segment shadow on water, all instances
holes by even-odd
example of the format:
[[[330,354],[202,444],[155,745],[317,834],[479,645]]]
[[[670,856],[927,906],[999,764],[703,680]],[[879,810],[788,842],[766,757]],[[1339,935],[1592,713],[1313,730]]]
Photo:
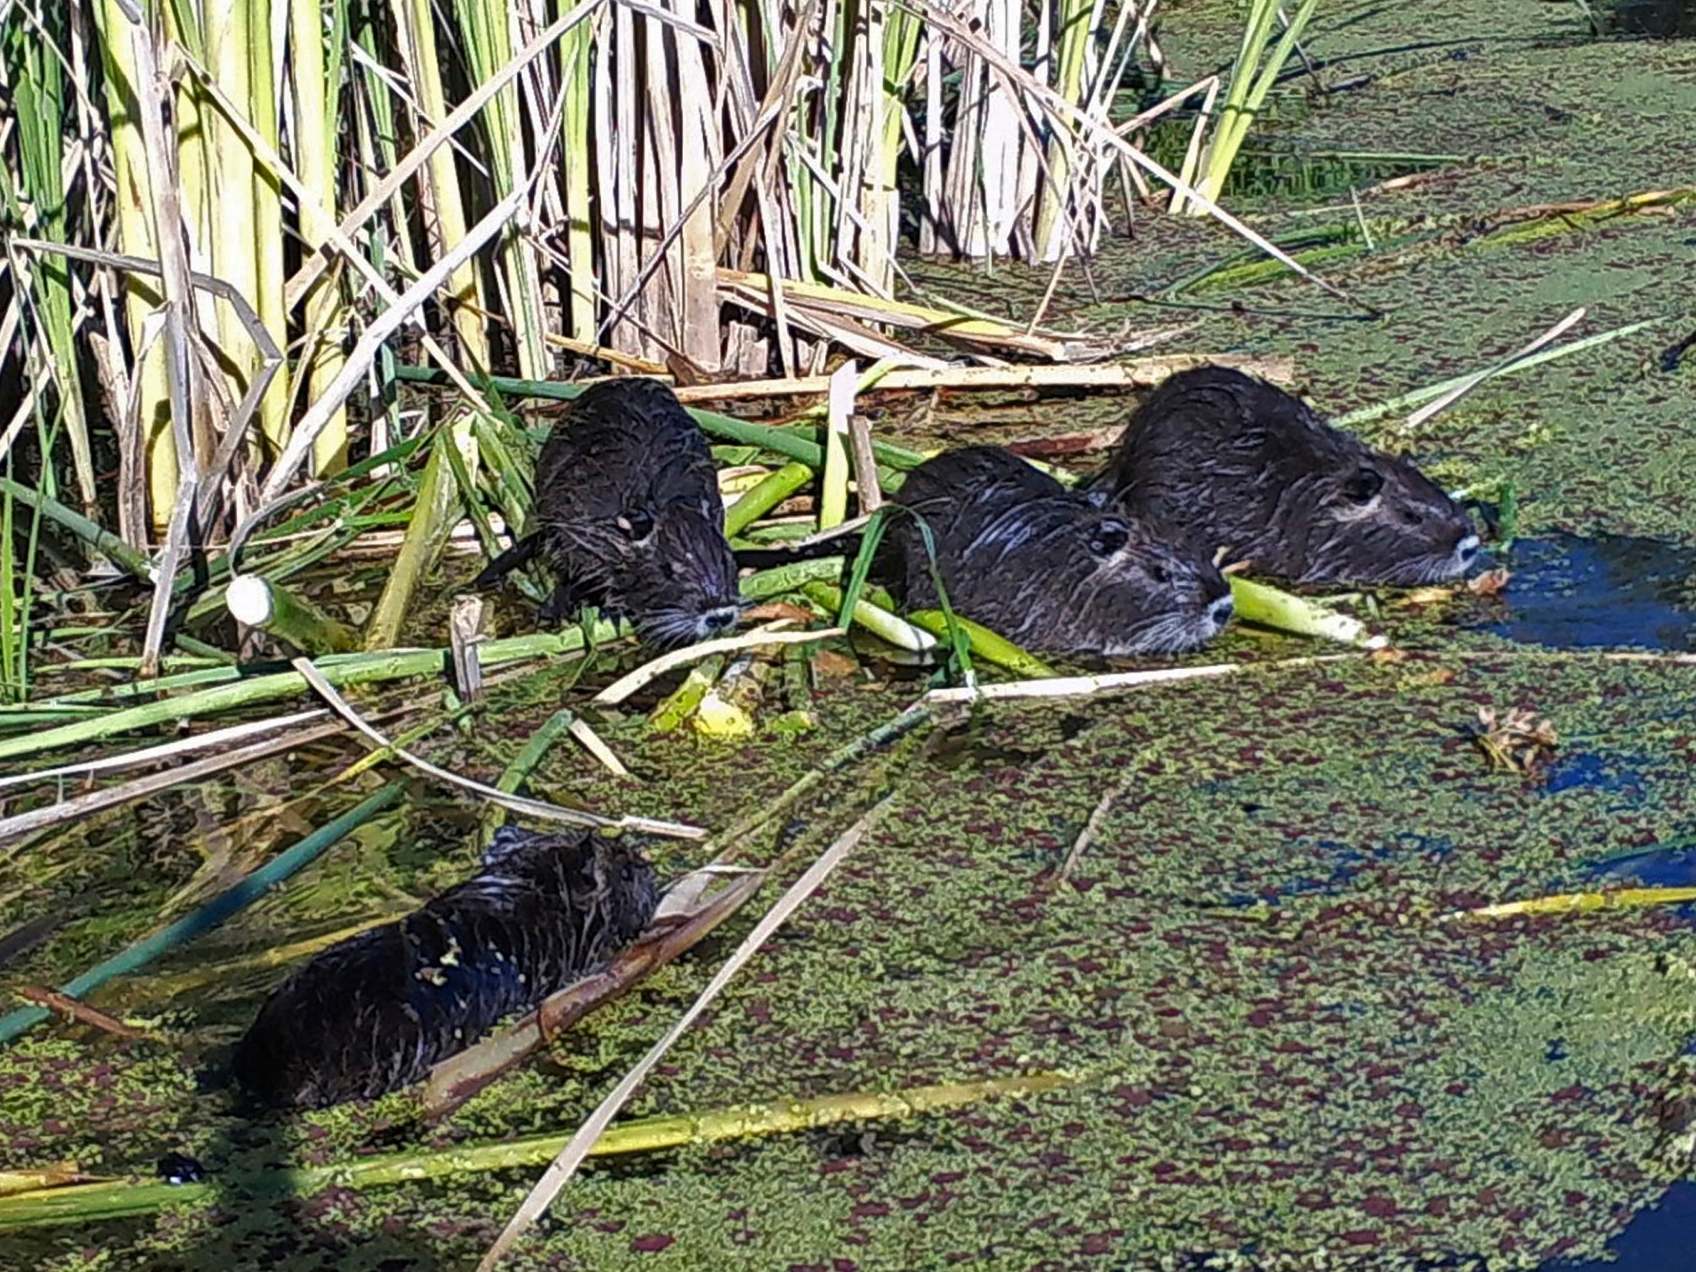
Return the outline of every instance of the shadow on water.
[[[1692,1232],[1696,1225],[1696,1183],[1685,1181],[1673,1185],[1658,1205],[1641,1213],[1619,1236],[1609,1243],[1611,1259],[1576,1262],[1562,1262],[1546,1265],[1546,1272],[1673,1272],[1691,1267],[1696,1258],[1692,1253]]]
[[[1506,563],[1513,577],[1500,606],[1492,606],[1474,626],[1517,641],[1558,648],[1627,647],[1681,651],[1696,650],[1696,549],[1658,540],[1623,536],[1583,537],[1558,533],[1548,538],[1517,540]]]
[[[1615,0],[1606,16],[1606,26],[1609,34],[1658,38],[1685,38],[1696,36],[1696,0]]]

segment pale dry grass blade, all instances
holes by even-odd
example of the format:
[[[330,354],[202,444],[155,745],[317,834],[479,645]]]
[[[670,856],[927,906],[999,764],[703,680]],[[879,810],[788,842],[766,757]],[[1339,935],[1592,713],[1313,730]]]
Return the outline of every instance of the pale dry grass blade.
[[[796,632],[785,631],[791,620],[779,620],[739,636],[713,639],[670,651],[636,668],[599,692],[591,701],[598,706],[617,705],[654,680],[681,666],[723,653],[769,645],[813,643],[845,634],[842,629],[834,628]]]
[[[524,1233],[538,1220],[574,1173],[621,1108],[657,1064],[779,927],[807,900],[853,850],[892,801],[887,795],[840,836],[771,907],[675,1024],[618,1083],[547,1169],[480,1263],[479,1272],[494,1268]]]
[[[1409,414],[1402,425],[1403,433],[1412,431],[1492,378],[1510,370],[1555,340],[1583,319],[1587,311],[1583,306],[1575,309],[1530,342],[1507,358],[1467,378],[1433,401]]]
[[[699,839],[705,837],[705,830],[681,823],[631,816],[609,817],[510,794],[497,788],[442,768],[397,746],[363,718],[307,658],[295,658],[290,663],[334,711],[377,746],[388,751],[424,773],[440,781],[473,792],[489,802],[512,811],[543,820],[577,826],[628,830],[681,839]]]

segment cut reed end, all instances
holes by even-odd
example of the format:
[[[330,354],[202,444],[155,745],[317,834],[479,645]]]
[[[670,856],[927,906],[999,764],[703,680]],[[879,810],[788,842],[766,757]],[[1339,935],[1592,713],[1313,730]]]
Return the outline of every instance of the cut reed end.
[[[264,628],[269,625],[275,614],[272,592],[266,580],[257,575],[239,575],[232,579],[226,590],[225,603],[228,611],[238,622],[250,627]]]

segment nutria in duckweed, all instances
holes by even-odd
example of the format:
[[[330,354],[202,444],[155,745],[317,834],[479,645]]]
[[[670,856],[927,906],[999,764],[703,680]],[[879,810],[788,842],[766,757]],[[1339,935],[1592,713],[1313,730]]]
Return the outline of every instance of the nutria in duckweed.
[[[1371,449],[1357,438],[1325,423],[1306,403],[1271,385],[1227,367],[1202,367],[1172,376],[1133,414],[1113,462],[1089,484],[1091,497],[1129,512],[1186,529],[1266,573],[1299,582],[1417,585],[1463,576],[1478,557],[1479,539],[1468,514],[1405,459]]]
[[[588,605],[598,606],[607,617],[629,619],[645,642],[667,646],[701,639],[733,627],[739,612],[735,564],[723,532],[724,508],[709,447],[701,431],[668,386],[649,378],[621,378],[594,385],[574,400],[543,446],[537,462],[534,530],[489,564],[474,585],[488,587],[538,555],[555,573],[557,588],[541,613],[546,621],[561,619]]]
[[[1208,556],[1190,543],[1140,519],[1095,507],[1085,495],[1067,491],[1057,480],[1002,448],[979,446],[944,453],[912,470],[894,500],[922,518],[934,537],[937,569],[951,605],[963,615],[1032,650],[1113,656],[1176,652],[1202,645],[1220,631],[1233,611],[1229,586]],[[910,608],[935,608],[939,602],[923,537],[912,517],[894,518],[878,568]]]
[[[544,834],[507,826],[497,832],[477,876],[443,893],[399,922],[363,932],[317,955],[273,992],[235,1052],[233,1074],[251,1094],[270,1105],[320,1107],[352,1099],[373,1098],[422,1078],[434,1063],[472,1044],[502,1017],[527,1009],[605,962],[644,929],[657,903],[653,871],[634,847],[584,831]]]

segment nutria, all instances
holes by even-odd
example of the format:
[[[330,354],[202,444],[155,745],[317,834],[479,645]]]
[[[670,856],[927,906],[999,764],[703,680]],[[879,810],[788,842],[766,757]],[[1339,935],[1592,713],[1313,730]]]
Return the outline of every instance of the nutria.
[[[541,613],[546,621],[564,618],[586,605],[597,605],[607,617],[629,619],[643,640],[662,645],[698,640],[733,627],[739,612],[735,564],[723,532],[724,507],[707,441],[669,387],[651,378],[622,378],[593,385],[574,400],[541,449],[536,468],[536,495],[532,531],[493,561],[474,582],[477,587],[490,586],[513,569],[539,556],[555,572],[557,588]]]
[[[635,848],[585,831],[543,834],[506,826],[497,831],[477,876],[444,892],[398,922],[362,932],[317,955],[274,991],[237,1047],[232,1066],[235,1077],[251,1094],[269,1105],[320,1107],[351,1099],[370,1099],[420,1079],[438,1061],[470,1045],[502,1017],[526,1009],[602,964],[645,927],[657,904],[653,871]]]
[[[1113,462],[1088,485],[1092,497],[1128,513],[1184,528],[1263,572],[1298,582],[1416,585],[1459,577],[1474,564],[1480,541],[1468,514],[1405,459],[1377,451],[1325,422],[1301,399],[1233,369],[1209,366],[1173,375],[1134,412]]]
[[[1147,522],[1095,507],[1085,495],[1067,491],[1057,480],[1004,449],[978,445],[935,456],[912,471],[892,501],[915,512],[930,529],[936,548],[936,565],[951,605],[961,614],[1032,650],[1113,656],[1181,651],[1199,646],[1220,632],[1233,610],[1229,586],[1205,552]],[[935,608],[939,602],[923,537],[912,516],[893,518],[877,568],[909,608]]]

